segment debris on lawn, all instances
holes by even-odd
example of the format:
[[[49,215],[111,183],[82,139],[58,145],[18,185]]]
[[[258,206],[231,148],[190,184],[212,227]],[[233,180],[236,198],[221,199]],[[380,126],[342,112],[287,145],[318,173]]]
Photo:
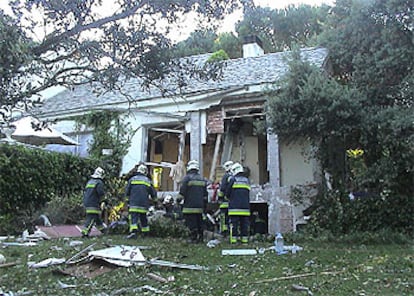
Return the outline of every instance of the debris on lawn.
[[[123,288],[115,291],[110,294],[111,296],[122,295],[123,295],[128,292],[136,293],[139,292],[148,291],[152,292],[156,294],[161,294],[165,295],[171,293],[167,291],[167,292],[157,289],[148,285],[144,285],[144,286],[133,288]]]
[[[154,273],[147,273],[147,277],[149,277],[149,278],[157,281],[163,283],[168,283],[168,280],[165,278],[161,276]]]
[[[78,286],[79,285],[70,284],[66,284],[64,283],[59,280],[58,283],[60,289],[61,289],[77,288]]]
[[[96,245],[96,243],[94,243],[90,245],[77,253],[66,261],[66,264],[72,264],[77,263],[84,260],[86,259],[84,257],[80,258],[82,254],[86,253],[88,251]],[[78,260],[76,259],[81,258]]]
[[[166,267],[179,268],[183,269],[198,270],[208,270],[208,267],[206,267],[198,265],[194,265],[179,263],[171,262],[162,260],[152,259],[146,262],[151,265],[156,265]]]
[[[221,253],[223,256],[226,255],[237,255],[235,256],[244,255],[255,255],[257,254],[257,250],[253,249],[223,249]]]
[[[33,246],[37,246],[37,243],[33,242],[26,242],[22,243],[16,242],[2,242],[2,245],[7,247],[8,246],[29,246],[29,247]]]
[[[10,263],[6,263],[0,264],[0,268],[7,267],[11,267],[16,265],[20,263],[18,262],[8,262]]]
[[[36,226],[37,228],[45,233],[51,238],[77,237],[82,237],[82,232],[81,234],[82,226],[76,225],[55,225],[53,226]],[[99,236],[103,234],[95,227],[93,227],[89,235],[90,236]]]
[[[139,248],[135,246],[124,246],[116,246],[100,250],[94,251],[89,252],[89,256],[90,256],[104,260],[112,264],[120,266],[128,267],[134,265],[144,265],[146,261]]]
[[[67,260],[64,258],[50,258],[46,259],[37,263],[33,262],[29,262],[27,263],[29,268],[41,268],[50,266],[54,265],[58,265],[63,263]]]
[[[216,239],[208,241],[207,246],[207,247],[212,248],[213,248],[220,244],[221,242],[220,240]]]
[[[62,269],[57,269],[52,272],[60,274],[67,275],[75,277],[82,277],[92,279],[96,277],[111,271],[119,267],[102,260],[97,259],[81,264],[71,265]]]
[[[71,241],[70,240],[69,245],[70,247],[74,247],[78,246],[83,245],[83,241],[75,240]]]
[[[31,295],[35,295],[34,291],[15,292],[10,291],[8,292],[3,292],[3,291],[0,287],[0,295],[3,296],[14,296]]]
[[[306,291],[308,295],[308,296],[312,296],[313,294],[308,287],[303,286],[301,285],[293,284],[292,286],[292,290],[295,291]]]

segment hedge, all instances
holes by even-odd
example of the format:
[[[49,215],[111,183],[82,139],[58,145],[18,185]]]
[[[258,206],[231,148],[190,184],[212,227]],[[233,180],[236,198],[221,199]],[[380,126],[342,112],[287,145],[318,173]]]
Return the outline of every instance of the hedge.
[[[0,216],[11,216],[20,214],[24,212],[29,215],[43,206],[55,196],[67,196],[73,193],[82,191],[84,185],[96,166],[96,162],[88,159],[84,159],[70,154],[66,154],[47,151],[39,148],[30,148],[18,145],[1,144],[0,149]]]

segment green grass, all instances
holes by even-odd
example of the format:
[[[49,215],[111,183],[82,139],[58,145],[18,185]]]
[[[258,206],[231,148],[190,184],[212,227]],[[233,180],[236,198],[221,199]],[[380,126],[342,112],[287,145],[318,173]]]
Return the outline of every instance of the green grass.
[[[158,295],[152,291],[139,291],[133,289],[147,285],[163,291],[163,295],[307,295],[306,291],[299,292],[292,289],[292,285],[301,285],[309,288],[313,295],[414,295],[414,248],[412,244],[393,244],[355,245],[348,242],[295,241],[305,249],[295,255],[289,254],[279,256],[269,250],[264,255],[248,256],[221,256],[221,250],[232,248],[226,241],[215,248],[208,248],[205,244],[189,245],[182,240],[167,238],[147,238],[130,241],[119,235],[110,235],[97,238],[83,239],[84,244],[75,248],[69,246],[67,242],[61,239],[40,242],[37,246],[30,247],[14,246],[0,249],[8,262],[19,262],[16,266],[0,268],[0,292],[30,292],[35,295]],[[196,264],[208,267],[207,271],[199,271],[169,268],[157,266],[139,266],[127,268],[121,267],[92,279],[60,275],[52,271],[58,268],[65,268],[65,264],[38,269],[28,269],[27,261],[37,262],[49,258],[70,258],[80,250],[95,242],[95,250],[106,248],[108,244],[140,245],[151,246],[150,250],[141,250],[146,259],[156,258],[181,263]],[[175,280],[167,283],[161,283],[147,277],[147,273],[155,273],[165,278],[173,276]],[[272,246],[270,242],[254,242],[245,247],[239,246],[233,248],[256,248]],[[65,289],[59,288],[58,281],[77,287]],[[305,274],[309,276],[288,279],[271,280],[279,278]],[[63,248],[56,251],[56,246]]]

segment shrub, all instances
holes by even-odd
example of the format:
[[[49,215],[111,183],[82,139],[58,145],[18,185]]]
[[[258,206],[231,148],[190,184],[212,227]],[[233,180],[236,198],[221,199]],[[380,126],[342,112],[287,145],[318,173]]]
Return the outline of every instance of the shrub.
[[[330,231],[333,235],[342,234],[348,234],[356,232],[373,232],[387,230],[410,234],[414,234],[414,199],[409,196],[398,195],[392,196],[384,194],[380,195],[366,193],[365,195],[351,200],[346,192],[334,191],[329,191],[317,197],[316,210],[312,213],[312,217],[308,229],[318,233],[322,229]]]
[[[170,237],[183,238],[188,237],[189,233],[188,229],[181,220],[177,221],[173,221],[169,218],[164,217],[160,216],[154,219],[150,219],[149,222],[150,227],[152,236],[161,237]]]
[[[42,214],[46,215],[49,219],[52,225],[73,224],[79,224],[85,217],[85,211],[82,203],[83,199],[82,192],[78,192],[63,196],[55,196],[51,198],[51,200],[46,203],[46,205],[39,210],[34,214],[34,220],[38,218]]]
[[[96,162],[68,154],[64,154],[47,151],[40,149],[27,148],[26,146],[4,144],[0,146],[0,217],[1,221],[14,221],[19,217],[19,221],[23,219],[23,224],[31,221],[33,214],[56,196],[66,197],[81,191],[91,173],[96,166]],[[14,223],[15,226],[20,223]]]

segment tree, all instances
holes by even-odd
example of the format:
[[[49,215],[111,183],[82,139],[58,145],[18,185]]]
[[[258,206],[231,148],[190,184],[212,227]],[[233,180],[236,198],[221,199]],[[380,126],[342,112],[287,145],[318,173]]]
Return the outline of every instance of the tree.
[[[7,49],[2,52],[0,63],[1,82],[0,113],[0,123],[9,121],[13,111],[18,107],[26,110],[41,91],[54,86],[72,87],[80,84],[91,83],[99,85],[105,89],[119,89],[124,82],[131,78],[139,78],[143,87],[150,87],[168,74],[180,70],[203,76],[188,64],[185,68],[170,59],[171,39],[167,36],[180,25],[182,15],[195,11],[200,23],[204,24],[208,21],[221,19],[228,13],[239,7],[250,5],[250,1],[231,0],[227,1],[211,0],[206,1],[194,0],[142,0],[138,1],[128,0],[113,1],[93,0],[34,0],[13,0],[10,4],[15,15],[8,16],[0,12],[0,32],[2,39],[1,47]],[[33,38],[42,31],[46,33],[38,39]],[[176,75],[177,79],[182,79],[183,75]],[[184,81],[177,81],[181,86]]]
[[[174,49],[174,55],[177,57],[184,57],[192,55],[216,52],[216,51],[223,50],[228,54],[230,58],[239,58],[241,55],[241,43],[237,37],[233,33],[229,32],[221,33],[217,35],[213,30],[197,30],[192,32],[189,37],[185,40],[178,43],[177,44]]]
[[[183,41],[177,43],[174,50],[177,57],[183,57],[193,55],[206,53],[210,53],[214,51],[214,43],[217,38],[217,34],[211,29],[203,30],[198,29],[190,33],[189,37]]]
[[[242,54],[242,45],[238,37],[237,37],[231,32],[226,32],[219,34],[217,39],[215,40],[214,49],[215,51],[219,50],[223,50],[228,54],[229,58],[240,58]]]
[[[414,45],[412,41],[413,29],[413,10],[409,1],[399,0],[378,0],[369,2],[356,0],[342,0],[336,2],[326,23],[325,31],[320,37],[323,46],[329,49],[332,66],[332,77],[326,77],[295,59],[280,91],[271,93],[268,107],[270,122],[273,131],[286,138],[299,137],[310,139],[313,144],[318,147],[317,154],[323,169],[333,174],[334,190],[318,197],[322,210],[315,215],[323,226],[329,225],[343,232],[357,230],[376,230],[383,228],[401,229],[410,232],[414,231],[412,221],[414,205],[414,98],[413,93]],[[351,204],[348,196],[349,191],[364,197]],[[334,207],[337,211],[331,212]]]
[[[268,8],[257,7],[246,10],[243,20],[236,25],[236,30],[238,36],[255,35],[259,36],[262,40],[264,44],[264,48],[266,52],[276,52],[291,49],[296,45],[303,47],[312,46],[316,44],[316,38],[322,31],[325,20],[328,14],[329,6],[325,5],[314,7],[307,5],[303,5],[295,6],[291,5],[284,9],[278,9],[272,10]]]

